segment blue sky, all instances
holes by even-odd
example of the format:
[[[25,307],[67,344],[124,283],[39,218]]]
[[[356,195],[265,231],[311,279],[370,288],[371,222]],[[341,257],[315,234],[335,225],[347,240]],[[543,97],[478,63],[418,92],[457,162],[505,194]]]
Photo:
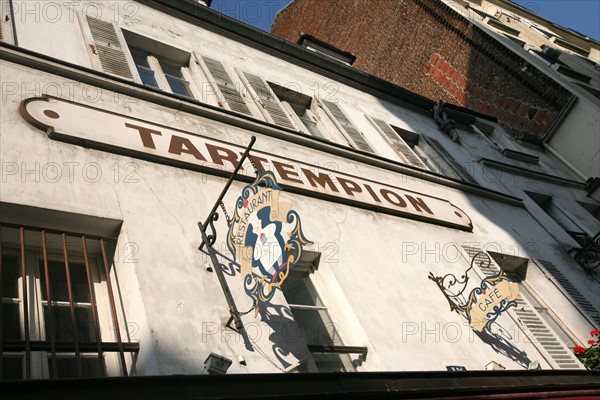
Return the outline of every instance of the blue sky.
[[[515,2],[562,26],[570,28],[594,39],[600,40],[600,0],[517,0]],[[277,12],[292,1],[289,0],[213,0],[211,8],[266,31],[270,31],[271,23]],[[345,0],[337,0],[341,7]],[[392,1],[390,0],[369,0],[373,1]]]

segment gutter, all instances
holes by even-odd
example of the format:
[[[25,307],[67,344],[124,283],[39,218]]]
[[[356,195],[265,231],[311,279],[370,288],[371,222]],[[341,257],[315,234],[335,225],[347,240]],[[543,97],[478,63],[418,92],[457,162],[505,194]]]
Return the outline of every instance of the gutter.
[[[499,170],[505,170],[521,176],[526,175],[538,178],[538,179],[552,182],[584,189],[585,189],[586,183],[565,178],[519,167],[513,165],[487,158],[480,158],[478,162],[495,168]]]
[[[566,105],[562,108],[557,116],[553,120],[545,133],[542,138],[545,145],[555,133],[560,125],[564,120],[567,116],[574,105],[578,101],[578,97],[574,94],[572,94],[568,100]]]
[[[15,46],[18,46],[18,42],[15,19],[14,12],[13,0],[9,0],[9,9],[13,34],[13,38]]]
[[[543,144],[545,150],[547,150],[555,157],[564,164],[578,176],[585,181],[589,178],[588,177],[584,175],[574,166],[547,143],[545,141]]]

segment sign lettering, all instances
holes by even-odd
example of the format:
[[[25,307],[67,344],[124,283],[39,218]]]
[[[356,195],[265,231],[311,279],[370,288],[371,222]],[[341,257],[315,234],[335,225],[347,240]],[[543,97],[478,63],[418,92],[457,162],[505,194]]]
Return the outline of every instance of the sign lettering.
[[[186,168],[211,172],[233,171],[244,149],[241,145],[227,143],[211,138],[209,131],[204,135],[183,131],[100,109],[56,98],[44,97],[28,99],[22,103],[21,112],[28,122],[46,132],[51,139],[67,142]],[[472,230],[471,220],[463,211],[446,200],[320,167],[316,167],[309,162],[293,161],[284,157],[254,150],[250,157],[260,172],[271,171],[277,180],[287,191],[305,194],[309,192],[322,198],[423,221],[468,231]],[[243,175],[253,176],[252,167],[245,164]]]

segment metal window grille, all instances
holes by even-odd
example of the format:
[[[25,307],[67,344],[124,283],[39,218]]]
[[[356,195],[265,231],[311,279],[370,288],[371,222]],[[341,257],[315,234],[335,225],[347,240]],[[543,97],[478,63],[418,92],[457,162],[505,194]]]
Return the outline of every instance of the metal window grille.
[[[46,361],[49,378],[56,378],[66,371],[71,376],[80,378],[87,376],[108,376],[104,353],[117,353],[120,374],[127,376],[126,352],[134,356],[139,350],[139,344],[131,341],[124,342],[121,336],[121,327],[118,315],[116,302],[110,271],[112,260],[108,258],[115,239],[42,228],[3,223],[0,227],[0,296],[2,303],[0,310],[0,379],[32,379],[33,368],[40,368]],[[110,311],[104,313],[104,324],[100,322],[98,297],[107,304]]]

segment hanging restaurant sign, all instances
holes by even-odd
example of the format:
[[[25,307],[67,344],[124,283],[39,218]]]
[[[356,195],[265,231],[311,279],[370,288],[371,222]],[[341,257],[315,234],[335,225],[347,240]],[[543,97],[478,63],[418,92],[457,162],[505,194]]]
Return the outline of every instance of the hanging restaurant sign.
[[[245,147],[195,133],[189,132],[57,98],[46,96],[24,100],[21,104],[21,114],[31,124],[47,133],[51,139],[170,165],[220,175],[233,172]],[[332,201],[467,231],[472,231],[472,222],[466,213],[445,199],[359,177],[331,169],[316,166],[313,160],[303,162],[281,156],[253,150],[250,157],[260,172],[271,171],[285,191],[309,195]],[[245,168],[241,175],[251,176],[252,168]],[[288,157],[296,157],[291,152]],[[206,136],[211,132],[206,129]],[[200,132],[203,126],[198,126]]]
[[[468,321],[473,329],[478,332],[489,330],[491,325],[503,312],[516,305],[515,301],[519,295],[519,289],[518,284],[513,282],[502,272],[497,275],[491,276],[484,279],[481,283],[479,287],[473,289],[469,296],[465,307]]]
[[[449,303],[450,309],[466,317],[471,327],[477,332],[487,331],[500,315],[511,307],[516,306],[516,300],[519,295],[519,285],[513,282],[502,271],[496,275],[490,276],[482,280],[479,286],[472,289],[465,300],[464,294],[470,278],[468,274],[474,267],[476,261],[480,263],[480,268],[486,268],[490,266],[492,261],[489,255],[484,252],[478,252],[471,259],[471,266],[459,277],[450,273],[443,276],[436,276],[430,272],[428,278],[435,282]]]
[[[292,209],[292,204],[280,198],[281,190],[273,173],[269,171],[259,175],[253,183],[245,187],[236,202],[234,215],[228,222],[227,246],[240,266],[246,294],[252,298],[255,305],[255,317],[262,307],[272,299],[276,289],[281,286],[302,256],[303,246],[313,244],[305,238],[302,230],[300,216]]]

